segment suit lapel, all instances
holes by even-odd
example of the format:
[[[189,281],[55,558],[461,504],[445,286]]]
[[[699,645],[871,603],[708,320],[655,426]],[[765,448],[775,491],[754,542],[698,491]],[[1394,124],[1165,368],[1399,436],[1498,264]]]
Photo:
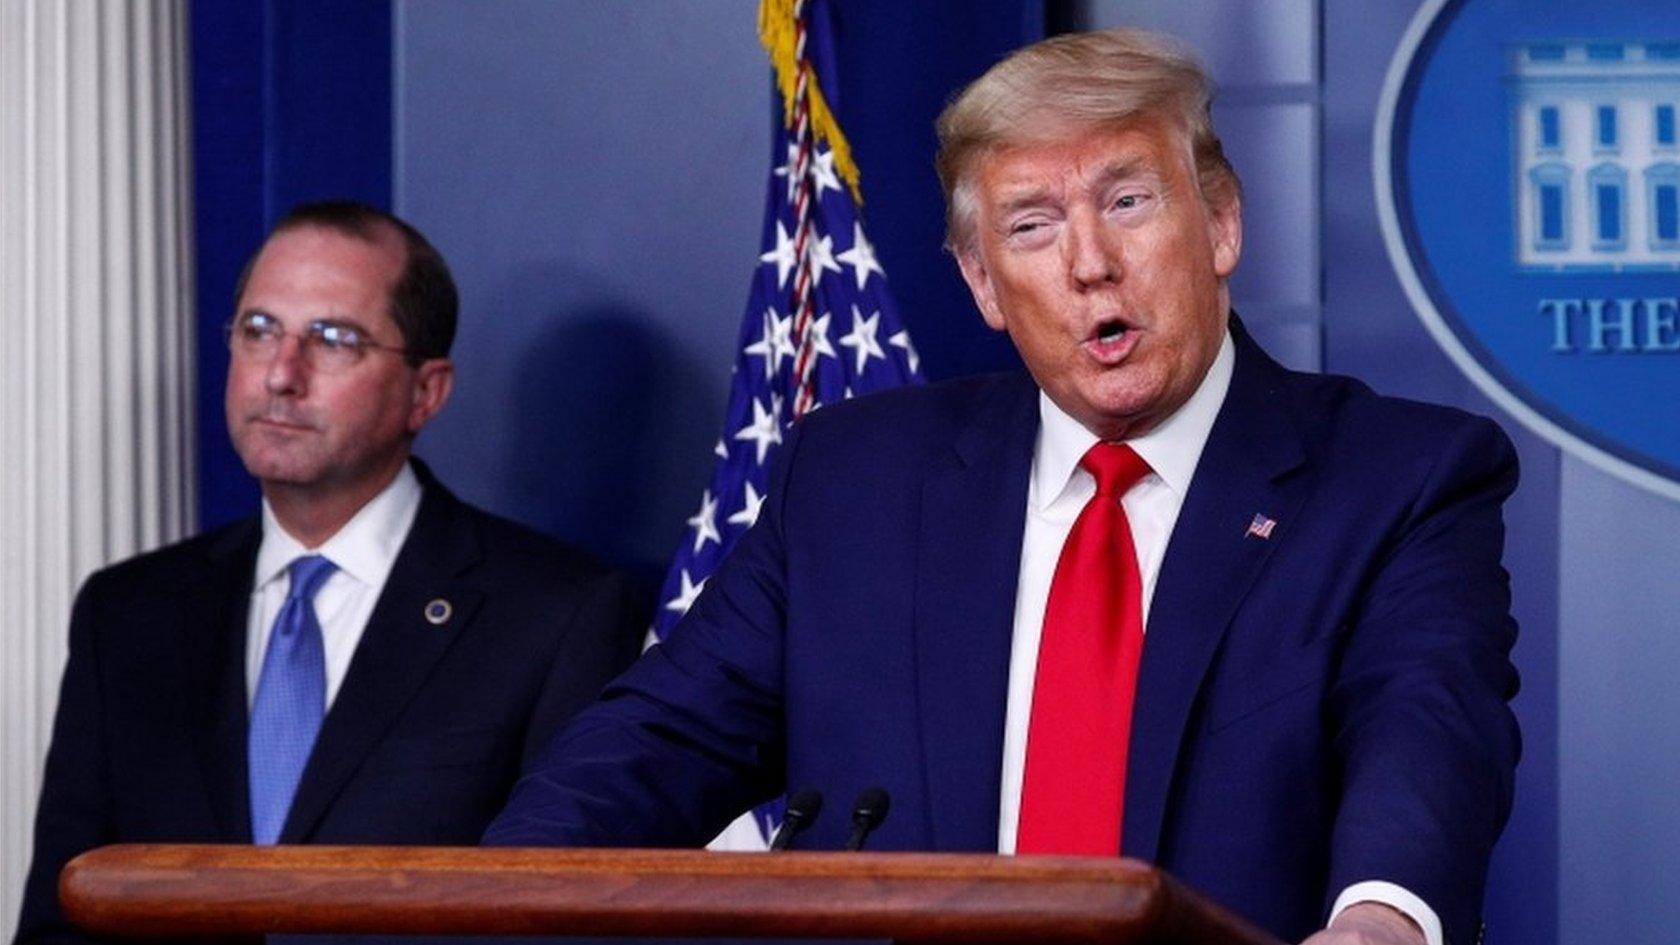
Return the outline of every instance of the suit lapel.
[[[478,537],[462,505],[416,464],[426,489],[421,507],[360,640],[344,680],[325,719],[299,785],[280,840],[287,843],[308,841],[335,799],[425,681],[441,657],[470,624],[484,594],[463,580],[463,573],[481,558]],[[435,625],[426,616],[428,605],[437,600],[448,602],[449,618]]]
[[[187,607],[181,615],[181,648],[187,668],[197,750],[209,801],[221,838],[249,843],[250,831],[247,754],[247,692],[245,666],[247,626],[255,560],[261,537],[261,527],[254,518],[211,545],[203,574],[202,607]]]
[[[947,464],[934,469],[924,484],[918,537],[918,572],[915,614],[918,693],[934,850],[995,850],[1010,644],[1030,464],[1037,425],[1036,390],[1024,374],[984,393],[972,417],[955,440]]]
[[[1191,709],[1227,627],[1279,537],[1286,535],[1304,498],[1309,477],[1296,471],[1305,461],[1305,452],[1279,385],[1283,370],[1259,350],[1233,320],[1237,359],[1229,392],[1209,437],[1171,537],[1151,604],[1134,715],[1127,784],[1123,854],[1152,861],[1157,859],[1171,783]],[[1269,540],[1245,534],[1257,514],[1276,521],[1276,532]]]

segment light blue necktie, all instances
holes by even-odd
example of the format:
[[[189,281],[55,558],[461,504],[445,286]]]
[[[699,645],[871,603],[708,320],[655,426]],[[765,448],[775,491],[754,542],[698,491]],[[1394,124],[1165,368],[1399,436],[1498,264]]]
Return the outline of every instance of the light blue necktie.
[[[251,712],[248,739],[248,763],[253,843],[276,844],[325,713],[325,673],[322,632],[313,607],[314,594],[337,567],[319,554],[297,558],[289,566],[289,590],[271,631]]]

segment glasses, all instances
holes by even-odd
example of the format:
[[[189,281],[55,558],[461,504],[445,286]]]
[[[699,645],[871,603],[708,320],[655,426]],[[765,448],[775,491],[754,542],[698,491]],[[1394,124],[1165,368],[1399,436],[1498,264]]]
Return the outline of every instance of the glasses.
[[[410,355],[409,349],[380,343],[365,337],[364,330],[354,325],[330,320],[314,320],[298,332],[301,352],[311,367],[324,373],[339,373],[350,369],[359,363],[369,351],[381,351],[406,356]],[[225,330],[230,351],[236,357],[259,362],[270,361],[277,355],[288,332],[276,317],[261,312],[250,312],[229,322]]]

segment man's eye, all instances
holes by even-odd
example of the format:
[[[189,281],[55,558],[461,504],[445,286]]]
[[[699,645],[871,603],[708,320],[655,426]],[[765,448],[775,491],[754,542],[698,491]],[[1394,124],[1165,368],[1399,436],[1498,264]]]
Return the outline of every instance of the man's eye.
[[[245,319],[236,326],[239,334],[248,341],[265,341],[277,337],[280,333],[280,328],[277,322],[270,318],[259,316],[253,316]]]
[[[347,326],[331,324],[320,324],[313,327],[312,333],[322,346],[329,349],[357,348],[361,346],[362,340],[358,331]]]
[[[1143,195],[1137,194],[1125,194],[1116,199],[1115,206],[1120,209],[1132,209],[1139,205],[1143,200]]]

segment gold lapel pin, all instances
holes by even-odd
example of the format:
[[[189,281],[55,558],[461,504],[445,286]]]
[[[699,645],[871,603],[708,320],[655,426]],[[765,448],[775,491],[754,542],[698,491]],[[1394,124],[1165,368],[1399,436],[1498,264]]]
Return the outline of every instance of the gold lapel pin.
[[[451,603],[444,599],[438,598],[431,601],[424,607],[424,615],[426,620],[433,625],[440,626],[447,622],[452,615],[453,609]]]

